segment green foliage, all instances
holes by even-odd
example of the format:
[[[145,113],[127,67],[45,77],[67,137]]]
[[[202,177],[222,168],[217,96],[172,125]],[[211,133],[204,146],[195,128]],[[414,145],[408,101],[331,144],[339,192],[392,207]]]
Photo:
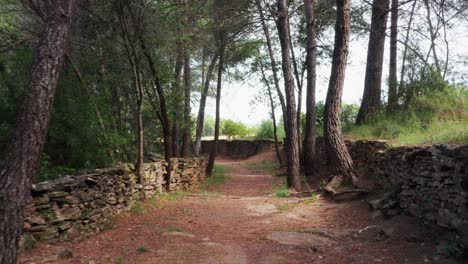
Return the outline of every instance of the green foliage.
[[[287,197],[290,193],[290,191],[287,185],[282,185],[274,189],[273,194],[273,196],[278,197]]]
[[[224,135],[228,136],[229,138],[234,137],[232,138],[239,137],[244,137],[248,135],[250,131],[247,127],[247,126],[240,122],[236,122],[231,120],[224,120],[223,125],[221,133]]]
[[[259,126],[256,130],[255,138],[258,139],[273,139],[274,137],[274,131],[273,124],[271,120],[263,120]],[[278,140],[283,141],[281,140],[285,137],[284,126],[277,124],[277,132]]]

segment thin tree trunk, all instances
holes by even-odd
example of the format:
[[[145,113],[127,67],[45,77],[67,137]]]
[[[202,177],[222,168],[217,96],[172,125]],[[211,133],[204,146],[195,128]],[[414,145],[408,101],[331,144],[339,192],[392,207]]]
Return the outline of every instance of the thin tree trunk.
[[[221,30],[219,33],[219,52],[218,75],[217,83],[216,102],[216,107],[215,128],[214,139],[206,170],[207,176],[212,176],[215,161],[217,154],[218,142],[219,138],[220,126],[220,105],[222,85],[222,76],[224,64],[225,50],[225,45],[224,34]]]
[[[101,130],[103,136],[106,141],[109,141],[109,137],[106,130],[102,115],[97,103],[95,99],[92,95],[89,85],[85,82],[81,73],[77,66],[68,54],[66,56],[75,73],[79,81],[82,83],[86,93],[87,94],[94,109],[98,118],[99,123]],[[113,163],[117,162],[116,161],[114,157],[113,151],[111,149],[107,149],[107,151]]]
[[[179,110],[181,107],[179,103],[177,103],[181,100],[182,78],[182,72],[184,64],[183,51],[182,45],[180,42],[179,45],[178,54],[175,69],[175,88],[173,98],[174,102],[173,117],[172,125],[173,123],[172,132],[173,132],[172,137],[173,143],[172,141],[173,155],[176,157],[180,157],[180,133],[179,126],[180,126],[179,122],[181,115],[179,114]]]
[[[140,42],[143,53],[147,60],[152,76],[153,76],[154,86],[158,95],[159,102],[159,106],[162,119],[162,125],[164,144],[165,156],[165,160],[168,162],[173,155],[172,148],[172,139],[171,126],[168,113],[166,99],[164,91],[158,74],[156,68],[155,64],[143,38],[140,36]]]
[[[350,26],[350,11],[349,0],[336,0],[337,6],[337,17],[335,29],[335,45],[334,49],[331,73],[325,107],[325,128],[324,133],[327,151],[331,162],[332,168],[336,169],[336,172],[344,176],[348,179],[353,176],[353,162],[347,149],[342,132],[341,119],[341,102],[348,54]]]
[[[124,41],[124,45],[127,55],[132,72],[132,76],[136,91],[136,97],[137,135],[137,156],[136,169],[139,183],[143,183],[143,178],[142,171],[144,160],[144,138],[143,115],[143,88],[141,72],[140,67],[140,60],[139,56],[136,51],[134,41],[130,38],[130,34],[126,17],[123,4],[121,1],[119,12],[119,19],[121,27],[122,33],[122,37]]]
[[[197,121],[196,134],[196,140],[194,149],[195,155],[195,156],[199,156],[200,155],[201,147],[201,141],[203,130],[206,101],[213,72],[215,66],[219,56],[217,52],[212,58],[205,78],[204,88],[202,93],[201,96],[199,109]]]
[[[291,66],[291,56],[290,58],[291,50],[289,36],[288,0],[277,0],[278,12],[278,31],[280,40],[282,57],[282,65],[284,78],[286,97],[286,104],[287,142],[286,146],[288,161],[288,186],[298,191],[301,191],[300,167],[299,146],[297,130],[297,117],[296,119],[297,112],[295,100],[295,92],[293,76]]]
[[[0,263],[13,264],[17,262],[18,247],[24,220],[23,212],[30,194],[32,180],[39,165],[40,157],[45,141],[57,84],[69,45],[71,36],[71,27],[74,16],[77,1],[72,0],[68,1],[51,0],[44,2],[45,18],[45,27],[41,35],[34,64],[32,65],[31,76],[25,88],[24,99],[17,118],[16,129],[6,149],[4,160],[6,165],[0,168]]]
[[[398,105],[398,94],[397,63],[398,27],[399,0],[392,0],[391,13],[391,23],[390,46],[390,56],[389,79],[388,104],[387,107],[387,115],[395,112]]]
[[[298,93],[297,112],[296,116],[297,120],[297,131],[298,137],[299,155],[301,156],[302,152],[301,150],[302,146],[301,141],[302,143],[301,137],[302,139],[301,130],[301,118],[302,112],[301,114],[302,108],[302,96],[303,88],[302,90],[303,85],[301,75],[299,74],[296,57],[295,58],[294,46],[292,40],[291,34],[289,29],[289,41],[291,49],[291,57],[294,73],[294,75],[298,89]]]
[[[265,71],[264,70],[264,66],[262,61],[260,58],[260,66],[262,77],[263,80],[267,88],[267,90],[270,102],[270,108],[272,120],[273,130],[274,140],[275,150],[278,161],[281,166],[283,163],[279,147],[277,132],[276,118],[275,111],[275,106],[272,93],[270,84],[266,77]]]
[[[190,58],[190,54],[186,47],[184,54],[184,79],[185,83],[184,104],[184,118],[183,133],[182,142],[181,157],[189,157],[191,154],[190,146],[191,146],[191,100],[191,96],[192,82],[191,77]]]
[[[414,0],[408,23],[408,27],[406,33],[404,45],[403,44],[404,48],[402,59],[400,76],[400,80],[399,84],[400,88],[404,81],[404,77],[406,72],[406,62],[408,50],[409,37],[411,30],[412,22],[413,24],[415,10],[418,2],[417,0]],[[400,92],[401,94],[401,88],[400,90],[399,88]]]
[[[279,82],[278,71],[276,65],[276,61],[274,57],[274,54],[272,46],[271,39],[269,31],[268,26],[265,21],[265,20],[262,7],[260,0],[256,0],[256,4],[259,14],[262,26],[262,27],[265,37],[268,50],[270,59],[271,67],[273,74],[274,82],[276,91],[278,95],[280,102],[283,115],[284,119],[286,116],[286,104],[283,93],[282,93]],[[285,119],[285,123],[286,125],[286,121]]]
[[[425,4],[427,15],[426,13],[427,22],[429,26],[431,43],[430,48],[431,51],[432,49],[433,58],[434,56],[434,61],[438,74],[441,74],[441,69],[440,64],[436,50],[435,43],[436,38],[437,36],[437,32],[435,32],[434,27],[432,23],[431,13],[430,9],[429,2],[428,0],[424,0],[424,6]]]
[[[388,14],[389,0],[373,0],[372,11],[371,27],[368,47],[366,71],[365,77],[364,92],[356,123],[361,124],[368,122],[371,119],[375,117],[375,115],[379,113],[381,106],[381,93],[382,71],[383,62],[387,20]]]
[[[305,136],[303,144],[304,167],[306,175],[312,174],[315,169],[315,149],[316,127],[315,93],[316,87],[316,50],[315,27],[314,0],[304,0],[304,3],[306,15],[307,48],[306,60],[307,70],[307,83],[306,106],[306,119]]]

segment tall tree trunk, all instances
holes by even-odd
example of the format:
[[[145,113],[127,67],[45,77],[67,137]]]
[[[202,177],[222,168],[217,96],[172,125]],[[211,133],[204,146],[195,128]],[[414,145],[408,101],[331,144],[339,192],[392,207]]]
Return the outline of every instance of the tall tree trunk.
[[[191,148],[190,150],[191,142],[191,100],[191,96],[192,82],[191,77],[190,58],[190,54],[186,46],[184,53],[184,75],[185,87],[184,92],[185,90],[184,97],[184,118],[183,133],[182,142],[181,157],[187,157],[191,155]]]
[[[42,33],[37,49],[36,58],[31,71],[31,76],[25,88],[24,99],[17,118],[16,129],[6,149],[4,160],[6,165],[0,168],[0,264],[13,264],[17,262],[18,247],[24,221],[23,211],[30,195],[31,183],[39,164],[40,157],[45,141],[58,79],[65,60],[65,55],[69,46],[71,35],[71,27],[74,16],[77,1],[71,0],[67,1],[55,0],[43,1],[45,13],[45,27]]]
[[[291,50],[289,36],[288,0],[277,0],[278,12],[278,31],[280,40],[282,57],[282,64],[286,97],[286,103],[287,143],[286,145],[288,161],[288,186],[299,192],[301,189],[300,167],[299,146],[297,130],[297,125],[295,95],[295,90],[293,76],[291,66]]]
[[[204,119],[205,111],[206,101],[213,72],[215,66],[219,56],[217,52],[212,58],[205,78],[204,88],[202,93],[201,96],[199,109],[197,121],[196,134],[196,140],[194,150],[195,155],[198,156],[200,155],[201,147],[201,141],[204,123]]]
[[[441,74],[441,68],[436,49],[435,41],[436,41],[438,29],[436,30],[433,25],[432,22],[431,14],[430,5],[428,0],[423,0],[424,4],[426,8],[426,17],[430,32],[430,37],[431,43],[429,53],[432,50],[433,57],[435,66],[437,71],[440,76]]]
[[[325,107],[325,127],[324,131],[327,151],[332,167],[336,169],[336,172],[344,176],[348,179],[353,176],[353,162],[347,149],[342,132],[341,119],[341,102],[348,54],[350,26],[350,11],[349,0],[336,0],[337,6],[337,17],[335,29],[335,42],[331,73]]]
[[[313,173],[315,166],[315,149],[316,127],[315,93],[316,87],[316,50],[315,27],[314,0],[304,0],[304,3],[306,15],[307,47],[306,61],[307,69],[307,83],[306,106],[306,119],[305,136],[303,144],[304,167],[306,175]]]
[[[387,114],[388,115],[396,111],[396,109],[398,106],[398,93],[397,88],[398,90],[397,67],[397,54],[398,32],[398,23],[399,1],[397,0],[392,0],[391,9],[391,24],[390,47],[389,84]]]
[[[132,77],[136,91],[136,100],[137,104],[135,113],[137,118],[137,156],[136,169],[139,183],[143,183],[142,169],[144,161],[144,145],[143,110],[143,91],[142,76],[140,68],[140,57],[137,53],[134,40],[130,36],[130,32],[128,27],[127,18],[124,10],[130,7],[124,6],[123,2],[120,2],[119,17],[120,24],[122,32],[122,36],[124,45],[127,55],[132,72]]]
[[[168,113],[165,93],[162,85],[154,62],[149,50],[148,49],[144,40],[144,38],[140,37],[140,42],[143,53],[147,60],[153,79],[154,84],[153,89],[155,88],[158,95],[160,112],[161,113],[163,136],[164,142],[165,160],[168,162],[173,155],[172,148],[172,137],[171,126]]]
[[[274,57],[274,53],[273,51],[271,39],[269,31],[268,26],[265,21],[265,20],[261,3],[261,0],[256,0],[256,4],[259,14],[262,26],[263,31],[265,36],[267,46],[269,54],[271,67],[273,74],[274,82],[276,91],[278,95],[280,101],[283,117],[285,118],[287,113],[286,108],[286,104],[283,93],[282,93],[279,82],[278,71],[276,65],[276,61]],[[286,124],[286,120],[285,119],[285,124]]]
[[[408,27],[406,33],[404,45],[403,44],[404,47],[401,65],[400,79],[399,84],[400,88],[404,81],[404,77],[406,73],[406,62],[408,51],[408,44],[410,36],[411,29],[414,18],[415,10],[418,3],[418,1],[414,0],[412,8],[410,13],[410,17],[408,23]],[[400,93],[398,96],[401,96],[401,89],[399,89]]]
[[[180,106],[179,101],[181,101],[182,79],[182,72],[184,65],[184,60],[182,43],[180,41],[179,45],[177,59],[175,69],[175,88],[173,98],[174,102],[173,117],[172,125],[173,123],[172,132],[173,132],[172,137],[173,143],[172,141],[173,155],[176,157],[180,157],[180,132],[179,128],[180,124],[179,123],[181,116],[179,113]]]
[[[218,75],[217,80],[216,103],[216,108],[215,127],[214,140],[208,162],[206,172],[208,176],[212,176],[215,161],[217,154],[219,136],[220,128],[220,105],[222,85],[222,76],[224,64],[225,51],[225,47],[224,32],[220,31],[219,34],[219,52]]]
[[[382,72],[387,20],[388,14],[389,0],[373,0],[371,25],[368,48],[366,71],[363,97],[356,122],[358,124],[362,124],[367,122],[380,112],[381,104],[381,94]]]
[[[283,163],[279,147],[279,145],[277,133],[277,128],[275,110],[275,106],[273,97],[270,84],[266,77],[265,70],[262,60],[260,58],[260,68],[262,76],[262,78],[265,84],[266,85],[270,103],[270,108],[272,120],[273,130],[274,140],[275,150],[278,161],[281,166]]]
[[[301,131],[301,123],[302,109],[301,111],[302,105],[302,96],[303,88],[302,77],[299,73],[297,62],[295,55],[293,42],[292,41],[291,33],[289,30],[289,41],[291,49],[291,57],[294,73],[294,75],[298,89],[298,93],[297,112],[296,116],[297,120],[297,128],[298,140],[299,154],[301,158],[302,151],[301,150],[302,146],[301,141],[302,143],[301,136],[302,138]]]

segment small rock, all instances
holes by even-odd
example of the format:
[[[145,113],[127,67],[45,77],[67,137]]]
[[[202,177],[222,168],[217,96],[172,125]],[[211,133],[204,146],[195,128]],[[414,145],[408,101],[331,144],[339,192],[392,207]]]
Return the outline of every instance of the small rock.
[[[73,257],[73,254],[71,250],[69,249],[62,249],[56,252],[57,259],[58,258],[59,259],[69,259]]]

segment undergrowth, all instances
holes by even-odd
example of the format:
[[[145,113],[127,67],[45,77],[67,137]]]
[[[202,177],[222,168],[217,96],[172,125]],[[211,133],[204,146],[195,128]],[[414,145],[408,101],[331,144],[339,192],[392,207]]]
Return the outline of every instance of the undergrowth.
[[[287,185],[281,185],[273,190],[273,196],[278,197],[287,197],[289,195],[290,191]]]
[[[272,173],[278,170],[279,168],[279,164],[275,162],[271,162],[263,161],[262,162],[254,163],[248,163],[244,164],[244,167],[249,169],[265,171],[271,173]]]
[[[213,186],[224,184],[228,179],[229,178],[226,174],[227,170],[227,167],[223,165],[217,164],[215,164],[214,167],[213,175],[211,176],[207,176],[204,181],[202,185],[202,188],[207,188]]]
[[[404,110],[401,110],[390,116],[380,115],[371,122],[367,124],[358,126],[354,126],[346,133],[356,139],[384,139],[389,140],[392,145],[412,145],[441,143],[460,144],[468,144],[468,90],[462,86],[448,86],[440,90],[431,91],[412,100]]]

